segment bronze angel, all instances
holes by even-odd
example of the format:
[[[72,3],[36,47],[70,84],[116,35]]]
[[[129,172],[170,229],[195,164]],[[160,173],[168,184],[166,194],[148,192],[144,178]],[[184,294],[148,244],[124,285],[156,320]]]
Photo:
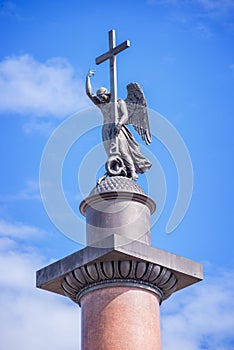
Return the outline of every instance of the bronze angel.
[[[141,137],[147,145],[151,143],[151,137],[146,102],[143,91],[138,83],[131,83],[127,85],[127,90],[128,94],[126,100],[118,99],[117,102],[118,120],[116,124],[113,120],[112,106],[111,99],[111,95],[106,88],[102,87],[97,90],[96,94],[92,93],[90,77],[94,75],[94,70],[89,70],[86,79],[86,92],[88,96],[96,106],[100,108],[104,118],[102,132],[102,138],[106,152],[110,160],[113,155],[113,145],[115,145],[115,139],[118,143],[118,153],[120,160],[123,164],[124,170],[122,174],[136,180],[138,177],[137,173],[143,173],[151,167],[151,163],[147,158],[143,156],[138,145],[130,131],[126,126],[126,124],[132,124]],[[108,165],[107,167],[107,175],[119,174],[120,172],[116,172],[108,171]]]

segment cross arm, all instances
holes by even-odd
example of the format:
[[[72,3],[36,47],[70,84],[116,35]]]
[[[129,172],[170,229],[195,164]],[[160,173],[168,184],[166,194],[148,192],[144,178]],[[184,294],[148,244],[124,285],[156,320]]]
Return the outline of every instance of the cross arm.
[[[110,50],[100,56],[96,58],[96,64],[98,65],[105,61],[111,57],[126,49],[130,47],[130,42],[131,41],[127,40]]]

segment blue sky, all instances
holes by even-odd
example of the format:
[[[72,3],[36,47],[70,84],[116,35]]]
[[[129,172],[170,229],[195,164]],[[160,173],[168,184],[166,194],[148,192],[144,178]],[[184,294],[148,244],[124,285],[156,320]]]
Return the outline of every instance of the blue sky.
[[[153,246],[202,262],[205,270],[205,281],[175,294],[161,306],[164,350],[179,348],[183,350],[210,349],[233,349],[234,339],[232,332],[234,306],[232,297],[234,268],[233,247],[233,171],[234,56],[233,47],[234,25],[234,0],[188,0],[111,1],[107,3],[67,1],[60,0],[48,2],[0,1],[0,111],[1,137],[0,244],[1,294],[0,298],[2,343],[6,349],[26,349],[53,348],[70,350],[79,348],[79,312],[74,304],[59,296],[35,289],[35,271],[50,262],[63,257],[83,247],[57,230],[45,211],[40,197],[39,184],[39,171],[43,150],[53,131],[76,113],[81,113],[79,124],[83,122],[81,112],[92,106],[84,91],[84,83],[87,70],[91,67],[97,70],[93,82],[94,89],[109,83],[107,62],[95,68],[95,58],[107,50],[109,29],[116,29],[118,43],[130,39],[131,47],[118,56],[118,89],[120,98],[126,96],[125,86],[132,81],[138,81],[144,90],[149,108],[159,113],[177,130],[187,146],[193,164],[194,178],[193,196],[188,210],[180,225],[169,235],[164,232],[175,202],[178,188],[176,165],[165,146],[154,136],[152,145],[148,148],[164,171],[167,187],[166,201],[161,215],[152,230]],[[93,175],[87,177],[86,184],[80,171],[88,167],[81,162],[89,160],[88,151],[101,143],[100,128],[102,116],[94,114],[94,126],[99,125],[86,133],[72,146],[64,162],[62,177],[64,192],[71,208],[80,217],[77,209],[83,193],[94,187],[97,176],[103,172],[101,161]],[[145,174],[138,182],[146,187],[150,196],[157,192],[157,169],[156,162],[151,171],[155,176],[155,183]],[[157,135],[157,127],[152,134]]]

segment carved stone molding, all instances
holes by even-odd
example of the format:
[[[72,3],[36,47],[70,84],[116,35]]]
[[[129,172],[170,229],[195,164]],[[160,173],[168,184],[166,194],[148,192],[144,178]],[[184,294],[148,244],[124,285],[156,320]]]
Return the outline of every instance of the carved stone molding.
[[[114,286],[129,286],[143,288],[149,291],[153,292],[159,296],[161,302],[167,298],[176,290],[177,280],[174,274],[166,268],[149,262],[132,260],[125,260],[123,261],[106,261],[89,264],[76,269],[68,274],[62,281],[62,287],[66,296],[67,296],[75,302],[79,304],[82,296],[94,290]]]
[[[89,207],[95,206],[95,204],[101,201],[114,200],[124,200],[137,202],[145,205],[149,208],[151,215],[156,209],[156,205],[154,201],[149,197],[145,193],[141,187],[133,180],[126,177],[120,176],[113,177],[108,177],[105,179],[91,191],[90,195],[84,200],[80,204],[80,211],[82,215],[86,216],[86,212]]]

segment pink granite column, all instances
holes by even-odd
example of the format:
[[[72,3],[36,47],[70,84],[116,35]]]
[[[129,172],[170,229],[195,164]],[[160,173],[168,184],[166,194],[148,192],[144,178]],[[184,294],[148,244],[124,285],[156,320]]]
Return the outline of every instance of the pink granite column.
[[[130,287],[126,286],[120,287],[113,286],[91,291],[83,296],[80,301],[82,312],[82,350],[161,350],[160,327],[160,323],[159,300],[158,296],[154,293],[138,287]]]

